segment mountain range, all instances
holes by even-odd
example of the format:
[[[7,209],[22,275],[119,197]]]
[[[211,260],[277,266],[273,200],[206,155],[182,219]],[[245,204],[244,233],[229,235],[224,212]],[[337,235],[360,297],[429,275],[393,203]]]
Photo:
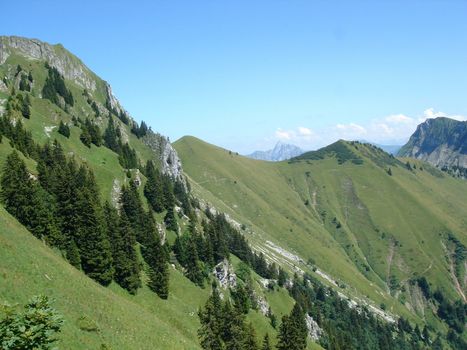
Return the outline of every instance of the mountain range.
[[[26,305],[32,296],[45,295],[53,301],[53,307],[65,319],[57,338],[60,349],[214,349],[258,349],[263,339],[282,349],[305,343],[304,349],[464,349],[466,344],[467,242],[467,182],[438,169],[447,164],[462,165],[465,148],[465,124],[442,119],[430,120],[421,125],[396,157],[369,143],[341,140],[315,151],[305,152],[294,146],[279,144],[263,155],[270,163],[243,156],[187,135],[172,144],[144,122],[137,123],[114,96],[111,87],[62,46],[31,39],[0,36],[0,201],[0,302]],[[11,319],[0,314],[0,343],[6,339],[2,331]]]

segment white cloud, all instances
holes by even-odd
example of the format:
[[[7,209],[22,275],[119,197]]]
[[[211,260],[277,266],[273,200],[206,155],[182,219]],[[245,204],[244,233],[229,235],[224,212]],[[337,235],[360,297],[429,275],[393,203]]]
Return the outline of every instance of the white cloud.
[[[367,131],[364,127],[359,125],[355,123],[351,123],[349,124],[338,124],[337,123],[336,128],[344,134],[354,135],[363,135],[367,133]]]
[[[427,118],[447,117],[447,118],[454,119],[460,121],[465,121],[467,120],[467,116],[457,115],[449,115],[443,112],[433,110],[435,109],[431,107],[431,108],[426,109],[423,113],[424,120],[429,119]]]
[[[371,120],[364,124],[358,124],[354,122],[344,124],[340,123],[333,126],[324,127],[318,130],[303,126],[286,130],[279,128],[275,131],[275,137],[267,142],[273,142],[278,140],[297,145],[306,150],[315,149],[329,144],[339,139],[352,140],[364,140],[381,144],[402,144],[406,142],[418,125],[429,118],[446,117],[462,121],[467,120],[467,116],[459,115],[451,115],[445,112],[437,111],[433,108],[428,108],[419,114],[411,116],[401,113],[397,113]]]
[[[280,140],[288,140],[292,139],[293,133],[294,132],[290,131],[283,130],[279,128],[280,129],[277,129],[275,133],[276,137]]]
[[[299,128],[298,126],[298,134],[302,136],[311,136],[313,133],[311,129],[304,127],[300,126]]]
[[[386,122],[393,123],[409,123],[413,121],[413,119],[403,114],[394,114],[396,115],[391,115],[386,117],[385,120]]]

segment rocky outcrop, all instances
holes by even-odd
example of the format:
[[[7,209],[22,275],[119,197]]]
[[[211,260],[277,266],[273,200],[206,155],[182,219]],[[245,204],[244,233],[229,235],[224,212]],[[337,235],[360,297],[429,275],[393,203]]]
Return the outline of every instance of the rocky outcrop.
[[[36,60],[42,60],[46,61],[52,66],[56,68],[65,78],[74,82],[81,87],[90,91],[96,91],[96,79],[92,72],[76,57],[69,53],[60,45],[51,45],[36,39],[31,39],[13,36],[0,36],[0,64],[5,63],[9,56],[15,52],[29,59]]]
[[[224,258],[224,260],[215,266],[213,270],[213,273],[222,288],[232,288],[236,287],[237,283],[237,277],[232,266],[228,260]]]
[[[402,147],[398,154],[399,156],[416,158],[427,162],[439,168],[457,166],[455,167],[467,168],[467,121],[459,121],[443,117],[440,118],[430,119],[419,125],[414,133],[410,138],[407,144]]]
[[[185,180],[183,176],[183,171],[181,161],[176,151],[170,143],[169,139],[159,134],[149,130],[147,134],[142,138],[143,142],[155,152],[159,157],[162,172],[169,175],[175,179],[182,181],[185,185]]]
[[[313,341],[317,342],[322,335],[323,331],[319,326],[315,320],[309,315],[307,313],[305,319],[308,330],[308,334]]]

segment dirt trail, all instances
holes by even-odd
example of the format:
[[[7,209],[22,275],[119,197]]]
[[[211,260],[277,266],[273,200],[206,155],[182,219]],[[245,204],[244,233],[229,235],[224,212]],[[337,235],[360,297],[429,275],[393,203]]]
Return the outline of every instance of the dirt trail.
[[[390,243],[387,259],[386,258],[387,264],[387,280],[389,280],[391,268],[394,256],[395,249],[395,245],[393,240],[391,240]]]
[[[461,296],[464,302],[466,302],[467,300],[461,286],[455,273],[455,269],[454,262],[452,257],[452,253],[451,253],[443,242],[441,242],[442,245],[446,253],[447,259],[448,257],[450,275],[454,283],[455,288],[460,296]]]

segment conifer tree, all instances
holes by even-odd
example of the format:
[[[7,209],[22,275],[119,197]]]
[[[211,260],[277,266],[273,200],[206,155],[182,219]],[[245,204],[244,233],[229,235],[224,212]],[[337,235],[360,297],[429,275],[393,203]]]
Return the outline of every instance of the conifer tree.
[[[79,252],[79,250],[73,237],[68,237],[66,242],[65,243],[65,247],[66,257],[70,264],[76,268],[79,269],[81,268],[81,258]]]
[[[212,289],[212,294],[208,299],[203,309],[200,308],[198,315],[200,320],[201,326],[198,331],[198,335],[201,346],[204,350],[223,350],[225,349],[222,338],[223,327],[222,318],[222,301],[216,286],[214,285]]]
[[[26,97],[22,99],[21,112],[23,117],[27,119],[30,119],[31,113],[30,106],[30,102],[29,97],[27,94]]]
[[[112,280],[114,272],[112,265],[112,257],[110,245],[105,230],[100,202],[94,177],[91,172],[84,178],[85,184],[78,193],[75,209],[79,214],[79,222],[76,237],[81,259],[82,269],[87,275],[103,285],[108,285]]]
[[[105,146],[107,147],[118,154],[120,154],[121,150],[115,125],[112,115],[111,117],[110,115],[108,125],[104,133],[103,137]]]
[[[160,213],[164,210],[165,206],[164,201],[164,197],[162,180],[161,175],[158,169],[156,169],[152,161],[150,159],[147,163],[145,171],[146,171],[147,181],[144,188],[144,194],[152,208],[155,212]]]
[[[115,251],[114,260],[116,256],[116,261],[114,262],[115,268],[115,281],[121,286],[132,294],[136,294],[137,289],[141,286],[140,273],[140,269],[135,246],[136,240],[126,213],[122,210],[120,217],[118,231],[118,235],[115,240],[112,240],[113,244],[115,245],[113,249]]]
[[[69,126],[62,121],[60,121],[58,129],[58,133],[59,133],[67,138],[71,137],[70,136],[70,130]]]
[[[246,325],[244,342],[243,347],[243,349],[248,350],[258,350],[258,346],[256,338],[256,333],[251,322]]]
[[[149,210],[145,215],[144,226],[144,232],[142,236],[141,245],[142,243],[141,249],[143,257],[149,267],[148,272],[149,279],[148,284],[149,288],[158,294],[163,299],[167,299],[168,297],[169,276],[168,263],[168,255],[161,243],[157,230],[156,224],[152,214]]]
[[[152,240],[145,249],[146,253],[145,255],[145,259],[149,266],[149,279],[148,284],[149,288],[158,294],[160,298],[164,299],[168,299],[169,285],[169,275],[168,264],[163,247],[162,246],[158,237]]]
[[[144,241],[145,219],[145,214],[142,202],[140,197],[138,191],[137,187],[134,181],[130,181],[130,186],[123,186],[122,188],[120,200],[122,209],[125,213],[127,217],[136,236],[137,241],[142,243]]]
[[[20,222],[38,238],[43,238],[50,244],[57,245],[60,239],[56,222],[53,215],[54,210],[53,201],[43,189],[32,179],[27,170],[25,164],[21,159],[16,151],[7,156],[1,180],[1,190],[0,195],[7,211],[17,218]]]
[[[204,286],[204,279],[198,256],[196,245],[195,241],[193,239],[191,235],[188,240],[188,245],[185,251],[187,261],[185,266],[186,270],[186,276],[193,282],[200,286]]]
[[[231,291],[231,295],[234,301],[234,305],[235,307],[240,313],[247,314],[250,308],[250,300],[249,296],[245,287],[239,283],[237,283],[237,285],[235,289]]]
[[[177,221],[175,217],[174,211],[171,207],[171,209],[169,209],[164,217],[164,222],[166,226],[167,229],[172,231],[177,232],[178,230],[178,226]]]
[[[266,333],[266,335],[264,337],[262,345],[261,350],[272,350],[272,349],[269,338],[269,333]]]
[[[167,175],[162,175],[162,187],[164,199],[164,205],[165,209],[169,211],[174,208],[175,204],[175,199],[173,191],[172,179]]]
[[[308,332],[303,312],[300,306],[296,303],[289,316],[285,315],[283,317],[278,336],[277,350],[302,350],[306,348],[307,340],[307,334]]]
[[[83,144],[89,148],[91,147],[92,141],[91,135],[87,129],[82,129],[82,131],[80,135],[80,139]]]
[[[25,164],[16,151],[13,151],[7,158],[3,170],[1,181],[1,198],[6,210],[16,218],[24,225],[28,225],[31,215],[33,209],[31,203],[33,197],[32,180],[28,172]]]

